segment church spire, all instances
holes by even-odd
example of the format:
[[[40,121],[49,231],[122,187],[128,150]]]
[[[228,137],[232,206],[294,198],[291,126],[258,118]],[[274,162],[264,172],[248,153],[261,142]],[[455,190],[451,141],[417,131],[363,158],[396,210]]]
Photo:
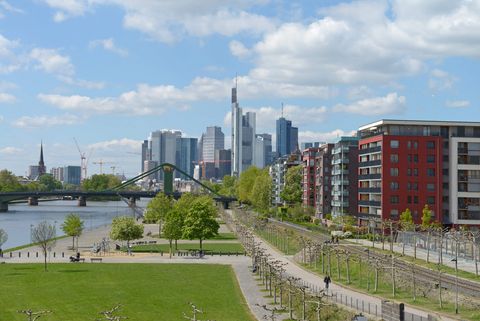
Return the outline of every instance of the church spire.
[[[46,167],[44,162],[43,151],[43,141],[41,141],[40,158],[38,165],[39,168],[38,173],[39,171],[39,176],[44,175],[46,172]]]

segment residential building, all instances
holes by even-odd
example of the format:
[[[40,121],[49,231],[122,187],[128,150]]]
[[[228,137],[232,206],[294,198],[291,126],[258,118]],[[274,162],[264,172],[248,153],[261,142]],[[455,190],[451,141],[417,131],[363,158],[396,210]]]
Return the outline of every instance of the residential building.
[[[447,225],[480,225],[480,122],[404,120],[381,120],[370,124],[360,127],[359,156],[359,216],[398,220],[400,215],[408,207],[416,223],[420,223],[424,206],[427,205],[432,212],[432,218]]]
[[[346,215],[352,215],[356,216],[358,212],[358,137],[355,136],[351,137],[341,137],[339,141],[334,146],[332,152],[332,171],[331,175],[332,189],[332,193],[331,212],[333,216]]]
[[[302,153],[302,160],[303,164],[302,169],[303,169],[302,182],[302,187],[303,191],[302,198],[303,206],[315,208],[316,204],[316,163],[315,161],[320,149],[318,147],[306,148]]]
[[[303,164],[302,163],[302,155],[297,151],[297,152],[289,155],[285,155],[275,160],[275,162],[270,166],[269,171],[270,176],[272,179],[272,204],[275,206],[280,206],[284,205],[284,202],[280,195],[284,188],[285,184],[285,177],[287,170],[291,167]]]
[[[50,169],[50,173],[54,178],[56,180],[62,182],[64,181],[64,167],[55,167]]]
[[[300,145],[300,151],[304,151],[305,149],[315,147],[319,147],[324,144],[326,144],[326,142],[302,142]]]
[[[315,158],[315,205],[316,215],[319,217],[324,218],[326,214],[331,214],[332,186],[331,178],[332,166],[332,156],[333,144],[324,144],[318,148],[318,152]]]
[[[63,169],[63,183],[65,184],[80,185],[81,181],[81,167],[79,166],[65,166]]]
[[[292,126],[292,121],[285,119],[283,116],[276,120],[276,151],[279,157],[289,154],[293,153],[297,149],[299,148],[298,141],[298,128]]]

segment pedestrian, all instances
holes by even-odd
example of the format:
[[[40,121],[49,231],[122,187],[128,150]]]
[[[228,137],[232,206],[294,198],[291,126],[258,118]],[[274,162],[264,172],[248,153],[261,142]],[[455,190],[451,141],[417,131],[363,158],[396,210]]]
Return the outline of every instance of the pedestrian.
[[[325,287],[326,290],[326,294],[328,294],[329,285],[331,281],[331,279],[329,275],[327,274],[324,279]]]

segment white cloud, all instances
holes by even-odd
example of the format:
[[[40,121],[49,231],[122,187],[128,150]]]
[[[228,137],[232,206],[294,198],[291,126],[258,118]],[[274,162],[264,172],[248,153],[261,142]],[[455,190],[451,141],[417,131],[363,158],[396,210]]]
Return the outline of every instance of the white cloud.
[[[244,44],[236,40],[232,40],[229,44],[229,48],[231,53],[235,56],[242,59],[247,57],[251,54],[250,50],[243,45]]]
[[[36,117],[29,116],[25,116],[21,117],[13,122],[13,126],[21,128],[29,128],[46,127],[66,125],[74,125],[83,122],[84,118],[75,115],[65,114],[67,115],[55,116],[34,116]]]
[[[108,141],[104,141],[95,143],[88,146],[88,149],[93,149],[97,151],[111,151],[116,149],[120,149],[125,151],[125,149],[130,150],[136,151],[140,149],[143,142],[144,141],[137,140],[139,141],[126,138],[121,138],[123,139],[116,139]]]
[[[299,141],[302,142],[336,142],[340,137],[345,136],[352,136],[356,134],[356,130],[349,131],[345,131],[341,129],[335,129],[335,130],[328,132],[303,131],[299,131]]]
[[[153,86],[146,84],[139,84],[135,90],[122,93],[115,97],[93,97],[77,95],[68,96],[55,94],[39,94],[38,98],[44,102],[64,110],[77,110],[94,113],[118,113],[140,115],[160,114],[169,109],[187,110],[192,103],[200,101],[222,101],[228,99],[233,81],[229,79],[220,80],[206,77],[197,77],[187,86],[180,88],[170,85],[163,85]],[[336,91],[326,87],[304,86],[298,86],[279,83],[259,82],[247,77],[238,77],[239,92],[241,99],[248,99],[269,96],[280,97],[299,97],[326,98],[336,95]]]
[[[457,100],[453,101],[446,101],[446,106],[452,108],[462,108],[469,107],[471,103],[467,100]]]
[[[356,87],[349,88],[347,94],[348,99],[353,100],[357,100],[366,98],[372,95],[372,90],[367,86],[354,86]]]
[[[356,102],[349,104],[338,104],[332,109],[336,112],[344,112],[356,114],[365,115],[375,116],[389,114],[396,114],[403,113],[406,108],[406,99],[404,96],[400,96],[396,93],[390,93],[383,97],[378,97],[360,100]]]
[[[435,69],[430,72],[430,77],[428,83],[428,85],[431,90],[438,91],[447,90],[452,88],[454,84],[457,80],[454,76],[451,75],[447,72],[439,69]]]
[[[95,6],[108,5],[115,5],[121,7],[125,12],[123,24],[127,28],[138,30],[157,40],[169,43],[177,41],[184,34],[201,37],[216,34],[231,36],[239,33],[248,32],[255,34],[260,34],[274,29],[274,23],[267,17],[245,11],[251,6],[268,2],[267,0],[236,0],[226,2],[222,0],[211,0],[207,1],[187,0],[178,1],[174,0],[139,0],[135,1],[127,0],[42,0],[48,5],[57,10],[54,15],[54,20],[60,22],[71,17],[80,16],[84,14]]]
[[[103,48],[103,49],[114,53],[123,57],[129,56],[128,55],[128,51],[124,49],[120,48],[119,48],[115,45],[114,40],[113,38],[109,38],[105,39],[100,39],[92,41],[88,44],[90,48],[95,48],[99,46]]]
[[[0,149],[0,154],[4,154],[11,155],[17,154],[23,152],[23,150],[19,148],[8,146],[10,147],[5,147]]]
[[[16,101],[16,97],[10,94],[6,93],[4,93],[0,92],[0,103],[12,103]]]
[[[0,0],[0,17],[1,19],[4,15],[3,13],[4,11],[8,12],[23,13],[24,13],[23,10],[20,9],[13,6],[8,2],[5,0]]]
[[[19,42],[14,40],[9,39],[0,34],[0,73],[9,73],[19,69],[21,65],[13,50],[19,45]]]

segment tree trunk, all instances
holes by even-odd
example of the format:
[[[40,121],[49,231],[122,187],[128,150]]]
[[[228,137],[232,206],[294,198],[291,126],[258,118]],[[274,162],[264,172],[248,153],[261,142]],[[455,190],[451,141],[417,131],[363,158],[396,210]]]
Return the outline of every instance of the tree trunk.
[[[45,249],[47,248],[43,249],[44,255],[44,270],[46,273],[47,269],[47,249]]]
[[[173,240],[169,239],[169,257],[171,260],[172,256],[172,241]]]
[[[73,236],[72,239],[72,250],[75,250],[75,236]]]
[[[178,249],[177,239],[175,239],[175,251],[179,250]]]
[[[161,238],[162,223],[162,222],[160,219],[158,223],[159,225],[159,238]]]
[[[202,243],[203,240],[201,239],[199,239],[200,249],[201,252],[203,250]]]

